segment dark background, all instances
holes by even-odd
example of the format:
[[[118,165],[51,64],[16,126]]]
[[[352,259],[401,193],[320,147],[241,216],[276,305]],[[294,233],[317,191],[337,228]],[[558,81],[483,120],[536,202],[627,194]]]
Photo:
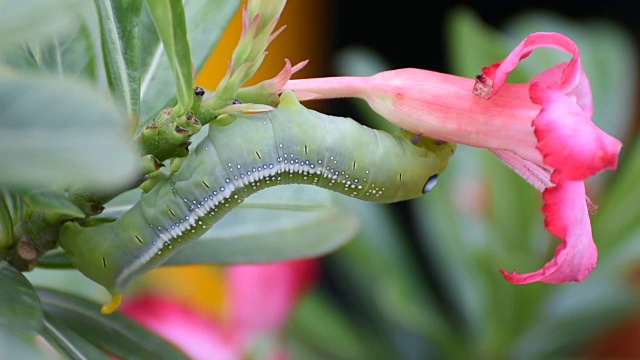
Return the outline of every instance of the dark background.
[[[394,68],[411,67],[419,67],[439,71],[446,71],[444,53],[444,22],[449,11],[458,6],[465,6],[471,8],[488,24],[498,28],[507,20],[517,14],[531,10],[547,10],[576,20],[594,18],[607,18],[617,22],[627,28],[638,41],[640,31],[640,20],[632,2],[602,1],[595,2],[585,1],[484,1],[386,1],[382,2],[372,1],[336,0],[331,3],[329,20],[334,31],[332,48],[338,50],[349,45],[365,45],[375,49],[391,62]]]

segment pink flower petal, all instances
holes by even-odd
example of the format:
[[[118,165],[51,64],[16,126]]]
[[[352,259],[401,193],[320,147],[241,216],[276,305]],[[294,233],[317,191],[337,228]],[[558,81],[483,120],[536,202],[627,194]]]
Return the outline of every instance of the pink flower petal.
[[[175,344],[193,359],[239,359],[242,355],[242,351],[235,341],[227,335],[211,320],[174,300],[154,294],[130,299],[122,305],[121,311],[130,318]]]
[[[575,88],[563,93],[575,101],[575,102],[582,110],[588,118],[592,118],[593,112],[592,95],[589,81],[583,70],[580,70],[579,81]],[[568,63],[564,62],[543,71],[534,77],[530,82],[530,84],[538,83],[539,84],[546,88],[558,90],[567,67]]]
[[[599,129],[574,101],[557,90],[546,89],[534,82],[530,88],[532,101],[543,106],[542,110],[533,122],[538,143],[537,148],[543,156],[545,163],[555,169],[551,178],[554,183],[566,180],[583,180],[605,169],[613,169],[617,167],[618,154],[622,145],[619,141]]]
[[[264,82],[273,90],[271,91],[277,91],[283,87],[287,81],[289,81],[292,75],[301,69],[306,66],[309,60],[305,60],[299,63],[292,67],[289,59],[285,59],[285,65],[283,69],[273,78]]]
[[[276,331],[283,326],[300,297],[317,279],[318,265],[317,260],[301,260],[267,264],[230,266],[227,271],[228,283],[230,287],[230,301],[232,317],[231,322],[247,339],[259,333]]]
[[[565,181],[557,185],[546,189],[543,194],[545,204],[542,210],[545,215],[545,225],[549,232],[562,239],[562,243],[557,246],[554,258],[541,269],[531,273],[519,274],[514,271],[510,274],[504,270],[500,270],[504,277],[509,281],[516,284],[523,284],[538,281],[548,283],[560,283],[570,281],[582,281],[592,270],[595,266],[597,261],[597,250],[593,241],[587,203],[585,199],[585,189],[583,181]]]

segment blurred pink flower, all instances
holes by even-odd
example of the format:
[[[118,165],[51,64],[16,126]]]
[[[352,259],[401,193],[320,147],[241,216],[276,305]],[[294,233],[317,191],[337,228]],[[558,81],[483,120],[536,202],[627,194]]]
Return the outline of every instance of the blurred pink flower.
[[[537,281],[552,283],[583,280],[597,264],[597,250],[592,238],[589,211],[591,204],[585,194],[584,180],[605,169],[616,169],[621,143],[598,128],[592,121],[592,101],[590,85],[581,65],[578,47],[567,37],[558,33],[533,33],[526,38],[502,61],[482,69],[482,73],[475,80],[418,69],[401,69],[382,72],[370,77],[342,77],[289,80],[281,90],[293,90],[301,100],[352,97],[363,98],[378,113],[402,128],[440,140],[489,149],[505,163],[543,193],[545,225],[549,232],[563,240],[557,247],[555,257],[540,270],[525,274],[501,272],[508,281],[519,284]],[[540,47],[556,48],[572,55],[571,59],[546,70],[536,76],[528,84],[505,84],[508,74],[535,49]]]
[[[281,330],[301,296],[315,283],[318,275],[318,264],[316,260],[304,260],[258,265],[238,265],[225,267],[225,292],[228,302],[224,319],[215,319],[198,311],[193,307],[175,300],[168,294],[142,293],[127,300],[121,307],[121,311],[129,317],[174,343],[193,359],[209,359],[226,360],[247,358],[252,352],[256,341],[263,336],[274,336]],[[287,359],[287,354],[283,347],[279,344],[269,350],[268,359]]]

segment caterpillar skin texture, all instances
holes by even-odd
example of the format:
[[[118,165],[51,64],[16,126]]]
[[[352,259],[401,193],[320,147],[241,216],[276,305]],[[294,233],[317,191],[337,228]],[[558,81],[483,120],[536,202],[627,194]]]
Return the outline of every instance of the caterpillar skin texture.
[[[88,277],[107,288],[112,295],[121,294],[133,278],[158,266],[181,246],[203,235],[214,224],[247,197],[267,187],[293,183],[314,185],[367,201],[387,203],[419,197],[435,185],[436,176],[444,170],[455,148],[455,144],[439,144],[430,139],[416,137],[406,131],[394,135],[368,128],[350,119],[330,116],[303,108],[292,93],[283,93],[277,110],[251,115],[225,115],[211,122],[208,135],[184,161],[179,170],[160,182],[138,202],[116,221],[92,227],[84,227],[74,222],[66,223],[61,230],[60,243],[73,265]]]

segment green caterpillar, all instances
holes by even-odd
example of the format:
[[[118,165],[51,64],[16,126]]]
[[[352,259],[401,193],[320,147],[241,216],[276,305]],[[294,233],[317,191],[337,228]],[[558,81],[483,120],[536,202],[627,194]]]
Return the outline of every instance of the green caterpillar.
[[[403,131],[395,135],[368,128],[350,119],[329,116],[304,108],[291,92],[282,94],[280,104],[276,110],[250,115],[223,115],[211,123],[208,135],[183,162],[179,170],[158,183],[129,210],[114,222],[88,227],[72,222],[65,224],[60,232],[60,243],[73,265],[88,277],[107,288],[113,297],[112,302],[103,307],[102,313],[110,313],[118,307],[122,293],[133,278],[160,265],[180,247],[199,237],[227,213],[250,195],[270,186],[295,183],[314,185],[367,201],[389,203],[418,197],[432,188],[456,148],[454,144],[444,144]]]

